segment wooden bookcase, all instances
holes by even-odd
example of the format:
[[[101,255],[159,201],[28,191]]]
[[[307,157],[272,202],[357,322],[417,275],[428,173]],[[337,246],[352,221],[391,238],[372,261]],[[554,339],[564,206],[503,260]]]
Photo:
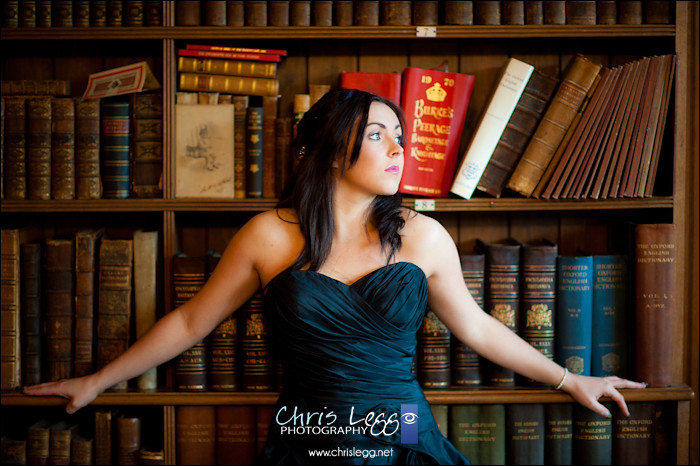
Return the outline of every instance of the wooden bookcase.
[[[275,199],[216,201],[182,200],[174,199],[174,112],[177,50],[189,42],[216,43],[287,49],[290,53],[280,65],[280,115],[291,115],[293,94],[308,92],[308,84],[328,84],[337,88],[341,70],[374,71],[400,71],[407,66],[434,68],[447,59],[450,71],[477,75],[465,125],[463,148],[484,106],[488,90],[503,61],[510,56],[521,58],[544,72],[557,76],[575,53],[581,53],[608,67],[653,54],[674,53],[678,55],[673,98],[655,193],[652,198],[569,201],[544,201],[514,197],[435,200],[434,211],[425,212],[443,222],[462,252],[471,251],[477,238],[496,240],[510,236],[524,242],[544,236],[559,244],[561,254],[573,253],[578,247],[595,253],[608,249],[620,220],[643,222],[674,222],[677,231],[676,302],[674,321],[673,388],[624,391],[629,401],[666,401],[676,403],[676,451],[678,464],[699,462],[698,402],[694,395],[698,390],[698,316],[699,312],[698,271],[698,99],[698,3],[677,2],[675,25],[522,26],[438,26],[436,38],[416,38],[416,27],[175,27],[175,2],[165,1],[163,27],[2,29],[2,79],[72,79],[74,96],[80,96],[90,73],[146,59],[164,88],[164,199],[41,201],[2,201],[2,228],[38,225],[48,234],[74,232],[84,226],[103,226],[116,235],[129,234],[140,228],[160,231],[160,245],[162,313],[172,308],[172,256],[181,249],[191,254],[222,250],[235,231],[254,214],[274,207]],[[276,393],[185,393],[164,389],[151,393],[104,393],[93,403],[98,406],[162,406],[166,464],[175,462],[174,408],[179,405],[250,405],[273,404]],[[503,389],[426,391],[431,403],[457,404],[461,403],[570,402],[567,394],[549,390]],[[2,411],[6,413],[65,404],[59,398],[37,398],[2,392]],[[406,198],[406,205],[414,207],[414,199]]]

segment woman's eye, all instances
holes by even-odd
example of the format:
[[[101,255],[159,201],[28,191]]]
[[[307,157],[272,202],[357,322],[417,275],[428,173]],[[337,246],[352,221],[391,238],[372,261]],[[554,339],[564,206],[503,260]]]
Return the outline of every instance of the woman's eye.
[[[378,132],[374,132],[369,135],[369,139],[375,140],[379,140],[380,138],[380,136]]]
[[[399,144],[403,143],[402,142],[402,136],[397,136],[393,139]]]

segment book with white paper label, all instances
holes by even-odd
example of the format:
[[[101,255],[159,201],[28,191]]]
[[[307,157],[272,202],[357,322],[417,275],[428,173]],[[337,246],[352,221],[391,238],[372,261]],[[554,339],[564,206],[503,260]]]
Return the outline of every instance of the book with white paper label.
[[[466,199],[471,197],[481,177],[522,94],[535,67],[511,57],[504,65],[497,85],[492,93],[488,103],[453,181],[451,192]]]

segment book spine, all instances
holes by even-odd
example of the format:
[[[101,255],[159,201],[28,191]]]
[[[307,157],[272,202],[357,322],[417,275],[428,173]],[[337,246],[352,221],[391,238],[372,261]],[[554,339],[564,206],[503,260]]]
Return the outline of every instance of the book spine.
[[[511,1],[503,2],[502,6],[503,10],[503,14],[502,18],[505,25],[525,25],[525,8],[523,0],[517,1]]]
[[[556,24],[561,25],[566,24],[566,18],[565,1],[559,0],[544,0],[544,24]]]
[[[263,97],[262,143],[262,197],[267,198],[274,198],[276,191],[276,136],[275,132],[276,128],[276,121],[278,114],[278,97],[269,97]]]
[[[557,262],[557,309],[556,313],[557,331],[555,360],[574,374],[590,375],[592,332],[592,256],[565,256],[559,255]]]
[[[246,151],[246,198],[262,198],[264,172],[263,171],[263,122],[264,116],[262,107],[253,107],[251,106],[247,108],[246,119],[246,143],[245,147]]]
[[[217,92],[245,95],[266,96],[275,96],[279,94],[279,81],[276,79],[247,77],[241,76],[210,75],[191,73],[180,73],[180,90],[187,91],[194,91]]]
[[[1,255],[0,262],[1,266],[0,285],[2,292],[2,297],[0,313],[2,323],[0,363],[2,370],[0,380],[0,389],[5,390],[13,390],[21,386],[20,337],[21,328],[20,311],[20,254],[19,231],[15,229],[2,229],[0,247]]]
[[[438,25],[439,18],[438,9],[439,5],[437,1],[417,1],[413,3],[413,24],[419,26],[433,26]]]
[[[307,27],[311,25],[311,0],[297,0],[290,3],[290,25],[293,26]]]
[[[525,151],[508,182],[507,187],[527,196],[531,195],[577,113],[580,106],[599,72],[601,67],[591,62],[581,55],[577,55],[573,60]]]
[[[431,404],[430,406],[431,412],[440,432],[446,439],[449,434],[449,408],[447,404]]]
[[[227,26],[232,27],[241,27],[245,26],[245,5],[244,0],[237,0],[233,1],[229,0],[227,3]]]
[[[550,403],[545,405],[546,416],[545,433],[545,464],[549,464],[568,465],[572,464],[573,413],[573,403]]]
[[[74,14],[74,27],[90,27],[90,1],[80,0],[73,2]]]
[[[97,199],[101,197],[100,158],[100,101],[96,99],[92,100],[80,100],[76,101],[75,113],[76,117],[75,125],[76,195],[76,199]]]
[[[324,1],[313,1],[313,26],[319,26],[328,27],[333,25],[333,2],[326,0]]]
[[[4,189],[5,199],[12,200],[27,199],[26,167],[27,163],[26,156],[27,135],[26,130],[27,119],[26,106],[26,99],[22,97],[14,97],[8,96],[4,98],[6,114],[4,133],[4,157],[5,161],[4,172]]]
[[[186,50],[216,51],[219,52],[232,52],[245,53],[269,55],[287,56],[287,51],[283,49],[267,49],[243,47],[237,47],[213,45],[191,44],[186,44]],[[229,2],[229,4],[234,3],[239,3],[237,2]]]
[[[289,26],[290,16],[290,1],[270,1],[268,7],[268,21],[270,26],[284,27]]]
[[[68,421],[62,420],[52,425],[49,430],[49,451],[48,464],[53,465],[68,465],[72,463],[70,461],[71,445],[72,438],[77,434],[78,423],[69,424]]]
[[[71,95],[71,80],[37,79],[27,80],[23,79],[15,80],[6,80],[2,79],[1,83],[3,95],[12,96],[59,96],[66,97]]]
[[[75,102],[73,98],[54,98],[51,108],[52,113],[51,149],[51,193],[53,199],[74,199],[75,195]]]
[[[643,2],[645,3],[645,24],[673,24],[673,7],[672,2],[657,0]]]
[[[144,1],[140,0],[133,1],[125,0],[123,3],[123,25],[129,27],[140,27],[144,25]]]
[[[673,317],[675,309],[675,226],[671,224],[640,224],[635,227],[635,299],[636,333],[635,356],[635,378],[645,382],[652,387],[668,386],[672,383],[673,327]]]
[[[576,25],[591,25],[596,24],[596,0],[567,0],[565,3],[566,23]]]
[[[572,458],[575,458],[577,464],[612,464],[612,446],[613,442],[612,429],[612,418],[606,418],[581,405],[575,405],[573,415]],[[611,411],[612,405],[606,402],[602,404]]]
[[[206,281],[207,265],[205,257],[174,256],[173,261],[173,304],[175,309],[190,300],[202,287]],[[203,339],[178,356],[175,372],[177,390],[184,391],[207,391],[206,339]]]
[[[176,22],[177,26],[200,26],[201,22],[201,1],[186,1],[182,0],[177,2],[176,3]]]
[[[476,352],[453,336],[451,343],[451,385],[458,386],[474,387],[481,385],[482,381],[480,357]],[[485,270],[485,254],[461,254],[460,259],[464,281],[472,297],[479,307],[484,308]]]
[[[251,298],[240,311],[243,324],[241,328],[241,356],[242,360],[241,389],[247,391],[266,391],[273,390],[275,386],[275,374],[270,345],[268,326],[265,314],[262,307],[262,296],[259,292]]]
[[[516,59],[511,58],[504,67],[497,85],[482,116],[472,140],[466,152],[452,184],[451,192],[467,199],[471,197],[511,117],[535,67]]]
[[[216,406],[176,406],[175,411],[176,464],[207,465],[216,465]]]
[[[558,250],[558,246],[546,240],[539,243],[524,244],[521,249],[521,311],[519,332],[522,338],[548,358],[553,359],[554,353],[556,302],[556,270]],[[533,380],[528,380],[526,385],[533,386],[542,386]]]
[[[451,405],[449,412],[449,439],[461,453],[465,455],[473,464],[506,464],[506,409],[504,404],[485,404],[481,405]]]
[[[597,0],[596,3],[596,23],[599,24],[608,24],[608,25],[617,23],[617,1],[613,0]]]
[[[96,262],[99,252],[99,240],[103,234],[103,230],[86,230],[75,233],[75,341],[74,372],[75,378],[87,375],[94,371],[94,338],[93,334],[96,298],[95,290],[97,286]]]
[[[96,362],[99,370],[120,355],[128,348],[129,343],[132,295],[133,259],[133,240],[122,240],[103,238],[100,245],[98,284],[98,292],[97,355]],[[117,384],[112,388],[119,389],[125,389],[128,384],[124,381]]]
[[[21,326],[21,348],[22,384],[27,385],[34,385],[42,382],[42,338],[43,318],[42,311],[43,307],[41,265],[42,267],[42,248],[39,242],[21,244],[21,268],[20,266],[21,280],[20,290],[22,315]],[[3,288],[3,297],[8,289]],[[12,296],[11,292],[8,296]]]
[[[230,315],[219,324],[208,337],[208,364],[209,386],[210,390],[215,391],[235,391],[239,389],[238,382],[238,372],[237,368],[238,358],[238,316],[234,315]]]
[[[204,12],[204,26],[226,26],[227,12],[227,6],[225,1],[214,1],[208,0],[203,2]]]
[[[26,454],[27,464],[36,465],[44,465],[48,463],[50,447],[50,429],[51,422],[47,419],[41,419],[30,426],[27,430],[27,449]]]
[[[258,455],[261,453],[266,443],[275,411],[274,406],[256,406],[256,442],[257,446],[256,450]]]
[[[481,25],[501,25],[501,1],[477,0],[474,3],[474,23]]]
[[[52,97],[45,96],[27,99],[27,135],[26,158],[27,187],[29,199],[38,200],[47,200],[51,198],[52,166],[52,127]]]
[[[333,25],[338,26],[352,26],[354,21],[353,2],[352,0],[333,0],[334,8],[334,12]]]
[[[254,464],[256,456],[256,439],[257,435],[256,416],[256,406],[217,406],[216,411],[216,464],[222,465],[233,464]]]
[[[247,109],[249,105],[249,96],[241,95],[243,96],[233,96],[234,114],[234,198],[246,198],[246,178],[247,174],[246,167],[246,123]]]
[[[545,454],[545,406],[541,403],[535,403],[523,404],[515,403],[506,405],[506,464],[544,464]]]
[[[627,310],[628,282],[627,261],[624,255],[595,255],[593,259],[593,303],[592,326],[592,357],[591,372],[593,376],[626,376],[628,367],[626,350],[627,346],[626,338],[627,326],[629,319]]]
[[[268,14],[266,1],[257,1],[245,0],[245,26],[267,26],[267,22]]]
[[[381,10],[380,21],[383,26],[404,26],[411,25],[411,14],[412,6],[410,1],[384,1],[380,3]]]
[[[96,409],[94,413],[94,428],[95,450],[95,464],[100,465],[107,465],[112,464],[112,425],[115,414],[112,409],[105,409]]]
[[[163,21],[162,19],[163,15],[163,5],[161,1],[157,0],[145,0],[144,5],[144,21],[146,26],[163,26]]]
[[[65,1],[59,0],[53,2],[52,11],[52,27],[73,27],[73,1]]]
[[[135,465],[139,464],[139,451],[141,447],[141,419],[137,417],[131,417],[122,415],[116,418],[116,438],[117,464],[124,465]]]
[[[130,102],[107,101],[102,103],[101,114],[101,170],[103,189],[102,198],[128,198],[130,191],[129,187],[130,179]]]
[[[74,305],[74,241],[65,239],[51,239],[46,241],[46,257],[44,266],[45,274],[45,287],[44,291],[46,300],[45,319],[45,329],[47,376],[47,381],[55,381],[73,377],[73,355],[75,310]]]
[[[450,341],[451,335],[449,330],[440,320],[433,311],[428,308],[424,317],[422,327],[418,336],[418,352],[417,357],[418,375],[418,379],[422,387],[427,389],[442,388],[447,388],[450,384]]]
[[[133,236],[134,260],[134,306],[136,338],[140,338],[155,324],[158,304],[157,295],[157,280],[158,238],[158,231],[145,231],[137,230]],[[153,368],[138,377],[137,383],[138,389],[144,391],[155,390],[157,386],[157,368]]]
[[[236,52],[212,50],[188,49],[178,49],[178,56],[205,58],[258,61],[266,63],[273,62],[281,62],[281,56],[277,54],[246,52]]]
[[[276,152],[275,163],[275,197],[280,197],[283,189],[292,170],[292,156],[291,152],[293,120],[288,117],[281,117],[276,119],[275,124],[275,133],[276,143],[275,148]]]
[[[71,464],[76,465],[88,465],[95,464],[93,452],[95,447],[93,438],[88,438],[80,434],[79,434],[73,438],[71,442],[71,450],[70,452]]]
[[[531,25],[542,25],[544,22],[544,15],[543,0],[525,0],[525,20],[526,24]]]
[[[354,6],[354,26],[378,26],[380,22],[379,17],[379,1],[375,0],[370,0],[368,1],[357,1],[353,2]]]
[[[444,1],[444,21],[446,25],[473,25],[473,1],[469,0],[470,1]]]
[[[275,78],[277,70],[277,64],[273,62],[260,62],[229,59],[201,58],[182,56],[178,58],[178,71],[183,72],[224,75],[270,78]]]
[[[643,2],[640,0],[627,0],[618,2],[618,21],[620,24],[633,25],[638,25],[643,23]]]
[[[107,27],[107,0],[94,0],[89,3],[91,3],[91,26],[96,27]]]
[[[477,436],[479,421],[479,416],[481,405],[475,404],[467,405],[450,405],[448,409],[448,420],[449,424],[448,433],[448,438],[453,445],[473,464],[479,464],[480,457],[479,452],[480,441],[485,438]]]
[[[124,25],[125,15],[124,4],[120,1],[114,1],[108,0],[107,3],[106,15],[107,27],[121,27]]]
[[[656,407],[654,402],[628,402],[629,416],[624,415],[616,404],[613,408],[612,464],[628,464],[632,465],[659,464],[654,462],[655,439]]]
[[[132,165],[133,179],[131,185],[131,194],[137,198],[155,198],[162,197],[163,138],[163,98],[161,93],[152,93],[148,94],[134,94],[132,98],[133,112],[133,129],[132,133],[133,149],[133,161]]]

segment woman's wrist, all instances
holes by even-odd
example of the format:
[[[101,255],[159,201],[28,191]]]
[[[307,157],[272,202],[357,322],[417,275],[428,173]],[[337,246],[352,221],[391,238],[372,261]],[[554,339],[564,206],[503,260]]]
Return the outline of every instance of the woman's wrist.
[[[568,367],[567,369],[565,366],[563,375],[559,382],[555,387],[555,390],[562,390],[567,380],[569,374]]]

